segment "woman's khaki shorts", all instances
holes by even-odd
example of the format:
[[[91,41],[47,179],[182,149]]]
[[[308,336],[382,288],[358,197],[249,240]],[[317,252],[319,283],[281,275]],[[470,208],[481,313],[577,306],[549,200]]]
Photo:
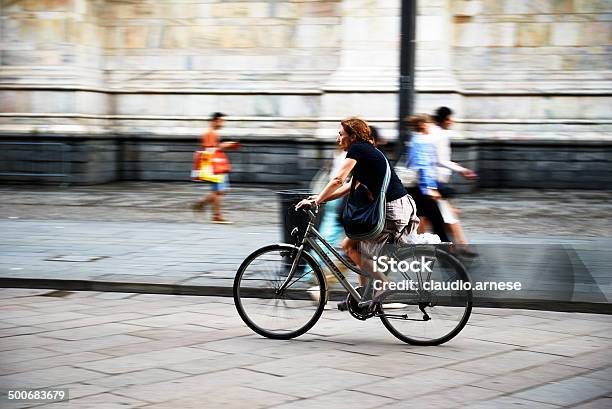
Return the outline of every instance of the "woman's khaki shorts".
[[[360,249],[362,256],[371,257],[378,256],[383,246],[388,243],[400,244],[408,242],[407,237],[417,230],[419,220],[416,214],[416,206],[410,194],[402,197],[386,204],[386,211],[385,226],[382,233],[376,239],[360,241]]]

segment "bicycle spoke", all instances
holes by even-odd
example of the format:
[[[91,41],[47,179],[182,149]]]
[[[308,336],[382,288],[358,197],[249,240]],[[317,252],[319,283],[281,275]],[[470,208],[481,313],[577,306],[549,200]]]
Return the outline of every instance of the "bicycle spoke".
[[[425,345],[435,345],[449,340],[461,330],[467,321],[471,310],[471,292],[462,289],[454,290],[444,288],[450,283],[469,280],[461,264],[453,259],[445,252],[423,249],[403,253],[403,260],[416,260],[422,257],[431,262],[430,266],[431,270],[424,275],[419,272],[414,273],[419,285],[418,290],[387,292],[380,301],[382,313],[380,317],[384,325],[396,336],[406,342]],[[424,290],[423,283],[439,282],[442,286],[440,290]]]
[[[285,250],[286,246],[278,245],[262,249],[259,254],[252,255],[250,259],[241,266],[236,278],[235,289],[235,299],[240,315],[247,324],[257,332],[265,336],[281,338],[289,338],[302,332],[305,327],[312,326],[322,311],[321,297],[319,293],[310,291],[311,287],[321,288],[323,279],[316,266],[310,265],[307,256],[302,256],[298,262],[293,276],[281,292],[278,291],[286,281],[294,262],[292,258],[296,253]]]

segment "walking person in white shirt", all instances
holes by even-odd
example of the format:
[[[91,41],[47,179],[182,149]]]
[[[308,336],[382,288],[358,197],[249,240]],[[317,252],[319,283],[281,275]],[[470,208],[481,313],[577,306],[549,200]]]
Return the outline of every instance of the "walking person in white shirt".
[[[455,243],[465,248],[467,243],[460,222],[456,215],[457,210],[452,207],[447,200],[453,196],[454,192],[448,185],[453,171],[461,174],[467,179],[475,179],[478,177],[475,172],[456,163],[451,160],[451,147],[450,140],[454,132],[450,129],[454,122],[452,115],[453,111],[447,107],[439,107],[432,116],[438,128],[433,132],[433,136],[432,140],[436,148],[438,160],[437,176],[438,186],[438,190],[442,197],[437,203],[445,223],[449,228],[453,236]]]

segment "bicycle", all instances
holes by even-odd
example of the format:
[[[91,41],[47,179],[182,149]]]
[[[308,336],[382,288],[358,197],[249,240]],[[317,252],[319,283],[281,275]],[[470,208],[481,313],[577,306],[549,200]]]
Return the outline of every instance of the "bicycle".
[[[265,246],[253,252],[240,265],[234,281],[233,294],[236,307],[241,318],[250,329],[267,338],[286,340],[302,335],[314,326],[322,314],[327,298],[327,286],[321,266],[309,252],[313,250],[347,291],[346,305],[350,315],[362,321],[377,316],[389,331],[401,341],[414,345],[438,345],[449,341],[461,331],[468,321],[472,307],[472,289],[441,291],[426,290],[425,283],[437,281],[442,284],[459,281],[470,282],[469,275],[462,263],[441,246],[423,245],[408,245],[394,249],[391,255],[409,263],[416,260],[426,261],[431,271],[426,274],[408,272],[399,270],[387,275],[391,282],[412,281],[417,289],[387,290],[374,300],[370,297],[374,284],[371,278],[365,289],[352,286],[341,271],[319,244],[317,240],[346,268],[358,274],[368,277],[356,266],[344,257],[315,229],[314,222],[318,209],[302,209],[309,217],[308,225],[302,234],[296,227],[291,234],[296,239],[296,244],[281,243]]]

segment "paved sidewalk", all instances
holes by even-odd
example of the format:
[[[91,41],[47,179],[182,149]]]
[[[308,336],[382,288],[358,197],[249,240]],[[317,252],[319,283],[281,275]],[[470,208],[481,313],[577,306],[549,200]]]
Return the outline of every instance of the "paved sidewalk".
[[[224,408],[271,408],[282,409],[305,408],[458,408],[475,409],[538,408],[609,409],[612,405],[612,317],[605,315],[498,309],[476,309],[466,328],[451,342],[439,347],[415,347],[398,342],[376,319],[360,322],[339,311],[325,311],[321,319],[308,334],[291,341],[268,340],[253,334],[240,320],[229,298],[117,293],[80,292],[76,293],[2,289],[0,295],[0,390],[15,388],[70,388],[70,402],[43,405],[36,408]],[[0,407],[8,409],[30,407],[34,404],[9,402],[0,396]]]
[[[191,184],[150,184],[124,183],[90,187],[64,189],[5,186],[0,191],[0,285],[8,287],[54,288],[220,295],[230,295],[233,276],[241,261],[257,247],[280,241],[280,220],[278,200],[274,191],[258,187],[238,188],[227,197],[227,213],[237,224],[229,226],[213,225],[202,216],[195,217],[187,207],[202,191],[201,187]],[[475,280],[520,280],[526,290],[519,295],[528,300],[573,301],[576,310],[583,311],[609,310],[612,297],[612,253],[612,192],[582,192],[488,191],[458,199],[468,237],[479,245],[480,258],[466,262]],[[557,304],[535,307],[558,309]],[[517,294],[500,294],[506,298]]]
[[[15,217],[32,220],[127,221],[149,221],[194,224],[194,218],[187,206],[208,190],[205,185],[190,183],[163,183],[123,182],[104,185],[64,188],[49,186],[32,186],[0,185],[0,218]],[[550,191],[533,190],[483,190],[477,193],[458,197],[454,202],[462,212],[460,217],[468,238],[476,234],[523,236],[567,236],[596,239],[612,237],[612,191]],[[229,217],[242,225],[275,225],[280,223],[276,191],[288,187],[254,186],[242,186],[232,189],[224,201]],[[198,221],[207,223],[206,218],[199,218]]]

